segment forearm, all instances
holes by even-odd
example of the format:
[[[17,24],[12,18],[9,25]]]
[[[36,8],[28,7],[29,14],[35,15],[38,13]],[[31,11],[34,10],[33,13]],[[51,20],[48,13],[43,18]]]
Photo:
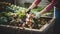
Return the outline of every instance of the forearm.
[[[40,14],[43,14],[48,11],[52,8],[54,7],[55,3],[55,1],[53,1],[41,11]]]
[[[42,0],[35,0],[32,4],[28,9],[32,9],[37,6],[40,2]]]

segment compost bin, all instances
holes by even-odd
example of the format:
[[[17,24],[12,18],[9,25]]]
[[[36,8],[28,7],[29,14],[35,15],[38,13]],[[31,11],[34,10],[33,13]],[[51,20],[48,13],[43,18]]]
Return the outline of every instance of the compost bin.
[[[20,7],[15,5],[10,5],[9,4],[3,7],[3,6],[1,8],[5,10],[3,12],[1,11],[1,13],[0,13],[0,33],[2,33],[2,34],[45,34],[53,26],[54,22],[49,22],[53,18],[49,16],[49,17],[41,16],[40,19],[37,21],[37,23],[39,22],[39,24],[37,24],[37,27],[35,22],[33,22],[34,27],[30,28],[29,27],[24,27],[24,28],[21,25],[24,24],[19,21],[22,20],[22,22],[24,22],[24,20],[26,17],[25,15],[26,15],[26,8]],[[2,3],[4,5],[5,2]],[[16,15],[17,15],[17,18]],[[43,21],[43,20],[45,20]],[[15,22],[17,22],[15,23]],[[45,23],[45,22],[47,22]],[[41,26],[41,25],[43,25]],[[34,12],[33,12],[34,13]],[[19,25],[20,24],[20,25]],[[36,26],[36,27],[35,26]]]

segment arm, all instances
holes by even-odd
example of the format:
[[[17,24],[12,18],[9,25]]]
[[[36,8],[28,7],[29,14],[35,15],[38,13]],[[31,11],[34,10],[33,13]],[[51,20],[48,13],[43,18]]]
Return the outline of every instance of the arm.
[[[35,0],[32,4],[28,9],[32,9],[39,4],[41,0]]]
[[[52,0],[50,4],[43,9],[40,13],[41,14],[43,14],[48,11],[52,8],[53,8],[55,4],[55,0]]]

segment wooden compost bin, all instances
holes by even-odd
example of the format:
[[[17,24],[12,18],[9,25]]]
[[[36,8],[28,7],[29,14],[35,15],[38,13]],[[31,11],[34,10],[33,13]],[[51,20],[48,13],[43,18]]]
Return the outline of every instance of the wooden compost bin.
[[[0,33],[5,34],[45,34],[51,27],[52,29],[52,27],[54,23],[53,21],[52,23],[46,24],[42,27],[40,28],[42,29],[36,29],[24,28],[24,29],[21,27],[14,26],[6,25],[0,25]]]

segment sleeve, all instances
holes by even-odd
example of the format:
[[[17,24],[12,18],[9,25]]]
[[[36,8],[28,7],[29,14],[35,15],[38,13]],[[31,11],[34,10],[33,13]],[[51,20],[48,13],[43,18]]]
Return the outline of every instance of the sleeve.
[[[34,4],[38,5],[39,4],[41,0],[35,0],[34,3]]]
[[[50,1],[52,2],[46,7],[47,12],[49,10],[54,6],[55,6],[55,0]]]

